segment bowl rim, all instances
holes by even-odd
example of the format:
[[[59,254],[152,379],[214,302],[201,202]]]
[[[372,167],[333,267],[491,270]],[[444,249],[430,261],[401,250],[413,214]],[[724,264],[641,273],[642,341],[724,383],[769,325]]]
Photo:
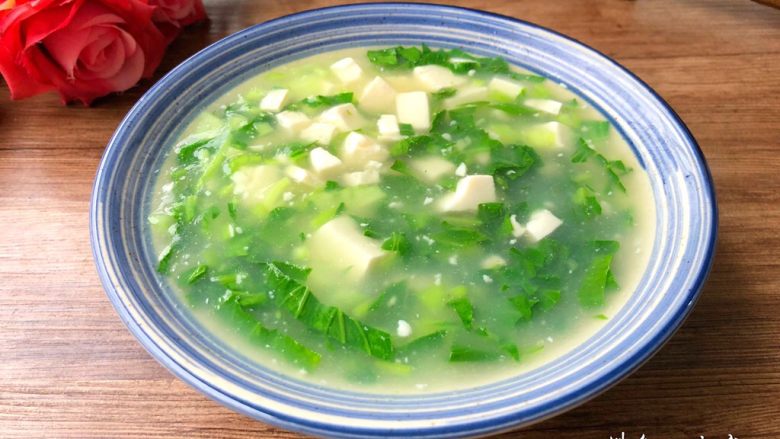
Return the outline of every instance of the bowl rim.
[[[234,410],[259,420],[293,431],[320,434],[324,432],[346,436],[363,435],[365,431],[343,427],[342,431],[322,430],[322,425],[315,420],[278,416],[258,411],[250,405],[223,392],[219,387],[200,379],[185,367],[179,364],[146,333],[131,316],[126,306],[118,296],[108,272],[109,265],[101,250],[97,221],[99,196],[109,156],[122,147],[117,141],[130,122],[129,116],[134,115],[143,102],[158,92],[165,83],[173,80],[187,69],[189,64],[196,63],[208,52],[224,46],[228,46],[263,27],[327,11],[377,7],[426,8],[464,12],[534,28],[554,35],[576,45],[601,61],[608,62],[619,69],[656,100],[685,138],[706,184],[702,187],[711,215],[710,232],[706,239],[703,262],[684,301],[687,306],[680,306],[665,325],[633,355],[623,360],[612,374],[599,377],[566,394],[569,398],[556,398],[545,411],[541,409],[525,425],[542,421],[587,402],[615,385],[644,364],[669,340],[691,313],[713,264],[719,224],[717,200],[712,176],[700,146],[689,129],[672,107],[651,87],[637,75],[607,55],[576,39],[546,27],[520,19],[496,13],[465,7],[426,3],[404,2],[360,3],[330,6],[302,11],[258,23],[227,36],[205,47],[175,67],[150,88],[129,111],[112,136],[103,154],[94,180],[90,205],[90,242],[99,277],[109,299],[125,325],[155,359],[187,384],[214,400]],[[517,428],[511,413],[505,416],[470,422],[468,431],[461,428],[451,431],[443,427],[420,430],[421,436],[435,435],[458,436],[475,432],[490,434]],[[374,430],[373,434],[387,433],[386,431]]]

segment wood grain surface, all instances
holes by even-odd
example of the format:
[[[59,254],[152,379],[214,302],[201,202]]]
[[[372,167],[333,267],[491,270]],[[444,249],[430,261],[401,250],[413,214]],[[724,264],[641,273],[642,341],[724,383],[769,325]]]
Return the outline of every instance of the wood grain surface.
[[[692,316],[661,352],[625,381],[579,408],[509,436],[528,438],[610,438],[677,438],[780,438],[780,73],[780,11],[748,0],[570,0],[464,0],[451,2],[529,20],[570,35],[615,58],[650,84],[674,107],[696,136],[709,162],[717,186],[721,226],[714,268]],[[99,100],[93,108],[61,106],[57,97],[49,95],[12,103],[4,86],[0,93],[0,437],[298,437],[231,412],[188,387],[153,360],[122,325],[98,282],[88,242],[88,201],[95,171],[107,140],[125,113],[154,81],[149,81],[122,95]],[[211,23],[191,28],[172,45],[156,78],[207,44],[250,25],[293,12],[335,3],[323,0],[205,0]]]

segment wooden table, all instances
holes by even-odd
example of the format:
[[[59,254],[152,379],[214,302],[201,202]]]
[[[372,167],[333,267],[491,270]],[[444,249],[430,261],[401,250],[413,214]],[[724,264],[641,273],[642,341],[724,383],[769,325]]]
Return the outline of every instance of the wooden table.
[[[637,1],[465,0],[452,3],[482,8],[545,25],[576,38],[614,57],[649,83],[677,110],[699,141],[710,164],[719,195],[721,228],[714,269],[692,317],[662,351],[631,377],[585,405],[514,435],[526,438],[595,438],[624,437],[671,438],[780,438],[780,66],[780,11],[744,0],[643,0]],[[236,414],[195,392],[156,363],[125,329],[104,294],[94,269],[88,239],[88,201],[97,164],[108,138],[128,109],[154,81],[148,81],[128,93],[103,99],[92,108],[62,107],[53,95],[11,103],[6,90],[0,91],[0,437],[296,437]],[[265,1],[243,0],[206,0],[212,23],[191,29],[171,46],[157,77],[206,44],[255,23],[300,10],[329,5],[329,0]]]

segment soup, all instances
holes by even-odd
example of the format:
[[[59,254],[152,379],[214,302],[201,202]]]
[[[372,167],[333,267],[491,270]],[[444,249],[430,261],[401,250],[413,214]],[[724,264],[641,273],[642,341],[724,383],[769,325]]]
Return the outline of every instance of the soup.
[[[152,197],[148,228],[159,257],[158,269],[205,327],[242,354],[271,369],[328,386],[381,393],[417,393],[475,386],[536,368],[589,338],[617,311],[637,285],[651,252],[655,214],[648,181],[625,141],[604,117],[560,84],[512,67],[500,58],[479,58],[458,50],[398,47],[382,49],[349,49],[310,57],[258,74],[204,109],[171,147]]]

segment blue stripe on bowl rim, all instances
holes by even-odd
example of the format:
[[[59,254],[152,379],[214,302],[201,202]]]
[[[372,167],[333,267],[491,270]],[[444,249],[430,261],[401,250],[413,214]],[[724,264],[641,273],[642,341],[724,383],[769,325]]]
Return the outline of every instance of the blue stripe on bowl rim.
[[[119,126],[106,149],[95,180],[90,211],[90,231],[94,257],[104,289],[125,324],[155,359],[197,390],[232,409],[283,428],[313,434],[344,437],[377,436],[428,437],[482,435],[537,422],[580,404],[611,386],[640,366],[668,339],[692,309],[711,266],[717,230],[717,209],[711,177],[698,144],[678,116],[649,86],[613,60],[571,38],[530,23],[482,11],[446,6],[409,3],[381,3],[330,7],[282,17],[238,32],[209,46],[167,74],[139,100]],[[650,177],[657,206],[657,232],[650,264],[640,287],[611,321],[588,341],[543,367],[518,376],[472,389],[414,396],[386,396],[333,390],[273,372],[256,364],[210,337],[173,296],[168,285],[153,272],[155,255],[143,230],[155,170],[160,168],[165,148],[201,107],[258,72],[314,53],[348,47],[424,43],[438,47],[460,47],[479,55],[500,57],[565,85],[607,116],[626,138]]]

